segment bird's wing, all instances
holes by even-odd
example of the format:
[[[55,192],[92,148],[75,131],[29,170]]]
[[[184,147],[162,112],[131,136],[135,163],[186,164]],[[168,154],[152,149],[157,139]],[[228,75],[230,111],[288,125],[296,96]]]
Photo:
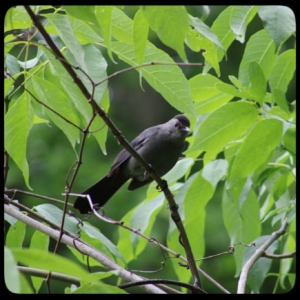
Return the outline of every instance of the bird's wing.
[[[152,128],[147,129],[137,136],[130,144],[136,151],[145,145],[149,139],[149,138],[155,131],[152,126]],[[125,149],[123,149],[117,156],[109,172],[108,176],[110,176],[117,170],[119,166],[131,157],[131,154]]]

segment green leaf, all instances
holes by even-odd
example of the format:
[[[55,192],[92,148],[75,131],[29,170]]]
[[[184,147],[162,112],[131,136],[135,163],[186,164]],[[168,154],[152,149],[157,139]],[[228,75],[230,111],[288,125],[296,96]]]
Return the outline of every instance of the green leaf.
[[[19,5],[11,8],[6,12],[5,19],[5,31],[13,30],[18,29],[26,29],[30,27],[32,23],[31,19],[24,7]]]
[[[88,273],[85,269],[72,261],[56,254],[51,253],[38,249],[12,249],[12,252],[18,262],[19,262],[30,267],[37,268],[44,270],[53,271],[74,276],[75,273],[77,277],[82,278],[87,277]]]
[[[292,153],[296,155],[296,128],[294,127],[290,127],[292,128],[288,128],[283,137],[283,146],[287,149]]]
[[[296,65],[296,54],[294,49],[289,49],[278,56],[277,60],[271,72],[269,82],[272,93],[274,89],[278,89],[285,93],[287,90],[289,83],[293,77],[295,71]]]
[[[245,39],[246,29],[248,24],[253,18],[257,12],[258,8],[255,6],[233,6],[233,7],[230,20],[230,26],[232,30],[235,35],[236,39],[242,43],[244,43]]]
[[[80,44],[99,43],[103,43],[104,41],[100,34],[100,26],[96,28],[95,27],[91,28],[90,26],[91,24],[85,22],[70,15],[68,15],[71,27],[73,32]],[[47,23],[46,28],[47,32],[51,33],[52,32],[48,32],[52,29],[48,27],[53,27],[53,31],[54,29],[57,36],[57,33],[55,29],[51,24],[52,23]]]
[[[234,7],[230,6],[228,7],[222,11],[216,19],[211,27],[211,29],[215,34],[223,47],[224,48],[216,46],[217,55],[218,57],[218,61],[220,62],[224,56],[224,50],[226,51],[234,40],[234,34],[231,29],[230,26],[230,19],[233,8]],[[205,75],[207,73],[211,66],[205,62],[205,66],[203,71]]]
[[[260,66],[264,73],[265,80],[268,80],[276,59],[275,50],[275,46],[273,41],[269,34],[264,30],[262,30],[252,35],[247,43],[246,47],[242,61],[240,65],[238,78],[243,86],[249,86],[250,82],[249,75],[249,64],[253,61],[257,62]]]
[[[48,250],[49,244],[49,236],[37,230],[36,229],[32,236],[30,243],[30,248],[33,249],[40,249],[46,251]],[[32,282],[32,284],[37,294],[41,286],[45,279],[32,276],[31,278]]]
[[[290,36],[296,31],[295,16],[293,12],[289,7],[285,6],[259,6],[258,13],[263,22],[264,27],[273,39],[275,43],[276,51],[280,45]]]
[[[47,48],[42,48],[46,56],[48,57],[53,75],[58,76],[61,82],[61,84],[66,93],[69,97],[73,101],[78,112],[83,115],[86,122],[85,126],[89,121],[92,116],[92,112],[91,107],[87,100],[82,93],[78,87],[73,82],[67,71],[63,67],[60,63]],[[82,47],[86,54],[90,53],[90,55],[84,55],[86,56],[88,72],[93,80],[93,76],[96,76],[96,82],[101,78],[103,78],[105,70],[103,70],[103,59],[99,50],[90,49],[95,47],[92,45],[87,45]],[[105,142],[107,131],[107,127],[104,128],[103,127],[104,123],[101,118],[96,117],[93,122],[91,127],[91,131],[97,131],[92,134],[96,137],[102,151],[106,154],[105,146]],[[100,102],[102,96],[105,91],[104,87],[107,83],[103,83],[96,88],[95,96],[96,95],[101,98],[95,98],[96,102]],[[85,82],[89,89],[91,86],[89,82]],[[108,103],[107,98],[104,102],[107,108]],[[101,69],[95,69],[95,66],[97,66]],[[83,76],[81,72],[79,76]],[[104,129],[99,130],[101,128]]]
[[[5,147],[10,156],[12,157],[16,164],[22,172],[27,186],[30,190],[29,181],[29,169],[28,164],[26,158],[26,154],[27,138],[32,127],[33,123],[34,115],[32,107],[27,94],[23,93],[9,110],[5,116]]]
[[[207,203],[213,195],[214,191],[212,184],[203,178],[201,170],[193,181],[188,190],[185,196],[184,201],[184,219],[183,223],[190,241],[191,249],[192,247],[195,259],[203,257],[205,252],[205,241],[204,237],[205,221],[206,216],[205,207]]]
[[[42,15],[47,18],[55,28],[59,35],[59,36],[63,41],[75,58],[77,63],[80,66],[85,70],[86,70],[86,63],[84,59],[84,54],[83,50],[82,45],[80,45],[73,32],[68,18],[66,15],[58,14],[45,14],[47,15]],[[77,10],[79,11],[78,8],[77,6]]]
[[[102,29],[102,35],[104,39],[105,43],[105,45],[107,48],[108,54],[112,61],[115,63],[115,62],[112,55],[111,48],[111,31],[112,11],[112,6],[96,6],[95,14]]]
[[[250,88],[244,88],[243,91],[245,90],[249,92],[251,94],[251,98],[261,104],[262,104],[266,94],[266,79],[265,79],[263,71],[260,66],[257,62],[254,61],[249,63],[249,79],[251,84]]]
[[[37,98],[62,116],[66,116],[66,119],[79,126],[79,120],[74,108],[73,103],[62,93],[50,82],[36,76],[32,76],[31,78],[35,91]],[[79,133],[78,129],[64,120],[59,116],[51,111],[47,109],[45,109],[47,113],[57,127],[61,129],[70,141],[72,147],[75,148],[76,142],[79,141]]]
[[[202,114],[209,113],[219,108],[225,103],[229,102],[233,97],[233,96],[226,93],[220,92],[215,86],[216,83],[221,82],[218,78],[215,77],[210,74],[202,75],[204,74],[199,74],[190,79],[189,82],[192,96],[197,113]]]
[[[282,122],[275,119],[267,119],[259,122],[254,126],[246,137],[237,153],[233,163],[229,177],[229,181],[234,181],[245,177],[253,172],[264,163],[276,146],[278,146],[282,136],[282,131],[283,127]]]
[[[215,88],[220,92],[230,95],[240,98],[242,98],[251,99],[251,95],[248,90],[245,89],[245,88],[241,90],[238,90],[233,86],[229,84],[227,84],[223,82],[218,82],[215,84]]]
[[[253,105],[245,102],[237,102],[233,103],[227,103],[209,115],[200,126],[196,135],[194,145],[186,152],[188,153],[197,150],[208,151],[212,154],[217,154],[223,149],[228,142],[232,141],[246,132],[246,131],[255,121],[257,117],[257,111]]]
[[[233,245],[239,242],[242,242],[248,244],[252,242],[261,232],[261,228],[259,216],[259,204],[254,191],[251,188],[247,197],[240,208],[238,206],[238,199],[240,196],[241,191],[242,193],[243,181],[241,185],[240,184],[239,192],[235,192],[236,186],[232,186],[229,190],[224,188],[224,194],[222,198],[222,207],[224,222],[224,224],[230,237],[230,245]],[[243,245],[235,246],[234,257],[236,265],[236,271],[235,276],[239,276],[242,266],[242,260],[244,253],[245,249]]]
[[[167,181],[169,185],[178,180],[185,175],[188,170],[194,162],[194,159],[190,158],[184,158],[180,160],[179,160],[173,168],[165,175],[164,174],[164,179]]]
[[[34,207],[34,208],[38,213],[51,222],[55,224],[60,227],[61,226],[62,216],[63,211],[54,205],[45,203],[46,204],[42,204],[35,206]],[[67,214],[65,217],[64,227],[64,231],[65,230],[75,235],[77,235],[78,228],[77,226],[78,222],[75,218],[71,217]]]
[[[121,10],[115,7],[113,7],[112,16],[112,33],[115,39],[119,41],[131,44],[133,43],[132,30],[133,25],[131,24],[133,23],[131,19]]]
[[[206,50],[203,55],[210,66],[214,66],[213,67],[219,77],[220,73],[218,61],[221,61],[218,58],[218,53],[216,50],[220,49],[222,51],[222,55],[226,56],[226,52],[223,46],[220,42],[217,35],[203,22],[199,19],[191,17],[191,24],[196,30],[189,30],[190,37],[194,38],[198,49],[193,50],[198,51],[202,49]],[[196,36],[195,33],[199,33]],[[206,74],[206,72],[203,73]]]
[[[272,94],[272,98],[274,102],[278,104],[278,105],[282,110],[284,112],[288,115],[290,114],[288,103],[286,99],[285,94],[282,90],[278,89],[273,89]],[[274,110],[272,110],[268,112],[270,113],[274,113]]]
[[[101,27],[100,27],[97,19],[95,13],[95,6],[89,5],[91,6],[80,6],[65,5],[67,6],[63,6],[66,12],[67,12],[67,17],[72,16],[72,17],[82,21],[95,32],[99,34],[100,31],[101,33]]]
[[[184,6],[142,6],[141,9],[145,18],[148,22],[150,28],[156,32],[163,43],[177,51],[183,61],[187,61],[186,55],[184,49],[184,40],[188,30],[189,26],[189,18]]]
[[[235,76],[231,75],[228,76],[228,77],[232,84],[239,90],[243,89],[242,88],[242,86],[240,82]]]
[[[148,201],[142,203],[135,208],[131,216],[130,221],[130,227],[141,230],[140,231],[145,234],[149,236],[152,229],[157,215],[161,209],[165,199],[164,195],[161,194],[156,197]],[[136,234],[131,232],[130,236],[131,238],[131,242],[135,256],[137,257],[145,248],[148,243],[148,241],[142,238]]]
[[[103,251],[106,255],[110,257],[113,255],[113,257],[118,258],[122,261],[124,262],[124,259],[118,248],[105,236],[100,232],[98,228],[95,227],[88,223],[84,222],[84,226],[81,229],[82,236],[81,238],[89,243],[90,243],[97,249],[102,249],[99,251]],[[91,238],[95,241],[90,241],[92,240],[87,238],[89,237]],[[86,233],[86,235],[83,234]],[[106,249],[103,248],[105,247]],[[110,253],[107,252],[109,251]],[[112,255],[109,254],[111,253]]]
[[[228,170],[228,161],[224,159],[217,159],[205,165],[203,169],[202,176],[206,180],[211,183],[212,187],[215,189],[217,184],[226,174]]]
[[[11,225],[7,233],[6,238],[5,245],[10,248],[22,248],[22,245],[25,237],[26,229],[26,224],[18,220],[13,227]]]
[[[19,66],[18,61],[15,56],[12,55],[8,53],[5,58],[5,64],[9,72],[12,76],[19,73],[20,71],[20,64]]]
[[[196,116],[191,97],[189,83],[179,67],[176,65],[154,65],[143,68],[143,76],[152,87],[157,91],[175,108],[181,112]],[[112,42],[112,50],[125,62],[132,66],[136,66],[137,64],[133,45],[131,45],[121,42]],[[157,62],[173,62],[173,60],[164,52],[156,48],[152,44],[148,43],[146,49],[144,60],[144,63]]]
[[[136,13],[133,22],[133,40],[135,53],[137,60],[138,65],[143,63],[146,47],[148,36],[148,31],[149,27],[147,22],[143,15],[143,11],[139,9]]]
[[[226,55],[226,52],[223,46],[220,42],[217,35],[207,26],[204,22],[197,18],[190,17],[192,24],[192,25],[198,32],[209,40],[217,47],[222,50],[225,55]]]
[[[20,274],[17,268],[17,264],[13,254],[11,250],[6,246],[4,246],[4,279],[6,288],[12,293],[18,294],[21,293],[21,283]]]

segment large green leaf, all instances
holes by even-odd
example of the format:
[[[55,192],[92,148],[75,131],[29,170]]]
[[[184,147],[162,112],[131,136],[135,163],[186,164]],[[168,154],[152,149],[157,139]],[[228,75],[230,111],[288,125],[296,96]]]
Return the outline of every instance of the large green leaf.
[[[224,193],[222,199],[222,207],[224,222],[224,224],[230,237],[230,243],[232,246],[237,243],[242,242],[247,244],[253,242],[255,238],[259,236],[261,232],[261,228],[259,216],[259,204],[254,191],[250,188],[248,195],[239,210],[238,203],[238,199],[242,190],[244,184],[244,180],[240,186],[238,194],[232,189],[236,189],[236,186],[232,186],[229,190],[224,188]],[[243,245],[235,246],[234,257],[236,265],[236,271],[235,275],[238,276],[241,270],[242,266],[242,261],[245,247]]]
[[[12,251],[6,246],[4,248],[4,280],[6,288],[11,292],[16,294],[21,293],[21,283],[20,274],[18,270],[17,269],[17,264],[16,260],[13,255]]]
[[[15,103],[9,110],[5,116],[5,124],[4,128],[5,140],[5,148],[22,172],[26,183],[27,187],[31,189],[29,185],[29,169],[28,164],[26,158],[26,154],[27,138],[32,127],[34,118],[34,113],[30,102],[26,93],[23,93],[20,97]]]
[[[148,22],[150,28],[156,32],[163,43],[177,51],[183,61],[187,61],[186,56],[184,49],[184,40],[188,30],[189,26],[189,20],[188,15],[184,6],[142,6],[141,9],[145,18]]]
[[[65,118],[78,126],[79,124],[79,120],[72,102],[62,93],[50,82],[36,76],[32,76],[31,78],[36,94],[37,98],[55,111],[61,115],[67,117]],[[79,141],[79,133],[78,129],[71,124],[64,120],[59,116],[46,108],[46,112],[58,128],[62,130],[69,140],[74,149],[77,141]]]
[[[270,35],[273,39],[275,43],[276,49],[290,36],[296,31],[296,27],[295,16],[293,12],[289,7],[285,6],[259,6],[258,13],[263,22],[265,28]]]
[[[255,6],[248,6],[244,5],[246,6],[233,6],[233,7],[230,19],[230,26],[235,35],[236,39],[242,43],[244,43],[247,25],[253,18],[257,12],[258,8]]]
[[[211,152],[211,155],[216,154],[221,151],[228,142],[232,141],[246,132],[246,131],[255,121],[257,117],[257,111],[252,104],[243,102],[237,102],[233,103],[227,103],[209,115],[200,126],[196,134],[194,143],[191,149],[187,150],[187,153],[197,150],[199,150]]]
[[[245,177],[253,172],[264,163],[276,146],[278,146],[282,136],[283,125],[281,121],[274,119],[267,119],[259,122],[255,125],[246,137],[237,153],[232,165],[231,171],[229,176],[229,180],[232,181],[238,180]]]
[[[278,89],[285,93],[292,78],[295,71],[296,65],[296,53],[294,49],[289,49],[278,56],[275,64],[271,72],[269,81],[271,90]]]
[[[104,39],[108,52],[109,56],[113,62],[114,62],[111,50],[111,31],[112,11],[112,6],[96,6],[95,14],[100,25],[102,30],[102,35]]]
[[[171,105],[181,112],[193,115],[195,116],[195,112],[188,82],[186,78],[179,67],[175,65],[155,65],[143,68],[143,75],[147,82],[166,99],[169,103]],[[112,42],[112,51],[116,53],[119,57],[121,59],[130,65],[134,66],[138,65],[136,59],[135,53],[133,45],[128,44],[121,42]],[[171,58],[167,54],[148,43],[145,52],[144,63],[157,62],[173,62]]]
[[[50,237],[44,233],[37,230],[33,233],[30,243],[30,248],[33,249],[40,249],[46,251],[48,250]],[[41,286],[44,281],[44,279],[42,278],[32,276],[31,278],[33,286],[36,292],[37,293],[41,287]]]
[[[210,74],[202,75],[204,74],[198,74],[189,80],[190,87],[193,100],[195,102],[194,106],[198,114],[204,114],[209,113],[219,108],[225,103],[230,101],[234,97],[226,93],[220,92],[215,86],[216,83],[221,82],[218,78],[215,77]]]
[[[38,249],[11,249],[13,254],[18,262],[33,268],[38,268],[44,270],[59,272],[65,274],[72,275],[76,274],[77,277],[82,278],[86,277],[88,275],[88,271],[83,268],[83,267],[64,257]]]
[[[164,199],[165,199],[164,194],[161,194],[156,197],[148,201],[142,202],[139,206],[135,208],[133,213],[130,219],[130,227],[141,230],[141,232],[149,236],[154,224],[157,215],[163,207]],[[138,256],[144,249],[149,242],[138,235],[134,233],[131,233],[131,242],[135,256]]]
[[[84,118],[85,122],[85,126],[89,121],[92,115],[92,111],[91,106],[78,87],[73,81],[69,74],[61,64],[53,55],[48,49],[43,47],[42,49],[49,60],[51,68],[53,75],[58,76],[62,87],[63,87],[64,91],[74,103],[77,110]],[[90,77],[96,76],[96,83],[99,75],[103,79],[103,76],[106,76],[102,73],[105,72],[101,67],[102,66],[101,61],[102,56],[99,51],[95,50],[93,45],[87,45],[83,47],[84,53],[92,53],[97,56],[84,55],[87,61],[86,65],[91,72]],[[91,131],[94,131],[92,135],[96,137],[102,151],[106,153],[105,147],[105,143],[107,132],[107,127],[105,127],[101,130],[98,130],[103,127],[104,123],[100,117],[96,117],[93,122],[91,127]],[[105,92],[104,87],[101,85],[96,88],[95,94],[99,97]],[[91,85],[80,72],[80,75],[85,81],[87,88],[91,89]],[[101,104],[101,98],[95,98],[96,102]],[[105,100],[105,106],[107,106],[109,102]],[[101,69],[95,69],[95,66],[99,66]]]
[[[144,18],[142,10],[138,10],[136,14],[135,15],[133,23],[133,40],[136,58],[137,58],[137,62],[138,64],[142,64],[143,63],[146,46],[148,38],[148,34],[149,26],[145,18]]]
[[[219,67],[217,54],[216,49],[221,49],[226,56],[225,50],[215,34],[203,21],[197,18],[190,17],[192,29],[189,30],[186,40],[188,46],[195,51],[200,51],[201,49],[205,50],[203,54],[206,60],[215,70],[218,76],[220,75],[220,71]]]
[[[32,23],[31,19],[24,7],[19,5],[19,6],[12,7],[6,12],[5,19],[5,31],[20,29],[26,29],[30,27]]]
[[[251,36],[248,42],[240,65],[238,78],[243,86],[250,86],[249,69],[249,64],[253,61],[257,62],[260,66],[263,71],[265,76],[265,80],[268,80],[276,59],[275,50],[275,46],[273,41],[269,34],[265,30],[261,30]]]
[[[189,188],[185,196],[184,203],[184,223],[185,229],[189,239],[191,247],[193,250],[194,257],[195,259],[203,257],[205,252],[205,241],[204,237],[205,221],[206,216],[205,207],[207,203],[213,195],[214,189],[210,182],[203,178],[201,170],[200,172],[195,178]]]
[[[26,229],[26,224],[18,220],[15,224],[14,226],[10,226],[6,236],[5,243],[6,246],[12,248],[22,248],[23,242],[25,237]]]

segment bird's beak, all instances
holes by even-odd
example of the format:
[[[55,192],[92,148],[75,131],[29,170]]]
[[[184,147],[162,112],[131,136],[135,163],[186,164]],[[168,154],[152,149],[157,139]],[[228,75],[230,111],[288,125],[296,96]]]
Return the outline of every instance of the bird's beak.
[[[190,131],[189,127],[182,127],[181,130],[186,132],[190,132]]]

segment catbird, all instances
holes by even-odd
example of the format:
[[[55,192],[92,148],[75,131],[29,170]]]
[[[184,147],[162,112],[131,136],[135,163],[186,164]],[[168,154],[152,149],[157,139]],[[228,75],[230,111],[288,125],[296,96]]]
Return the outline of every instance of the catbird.
[[[161,177],[171,170],[186,147],[185,139],[190,131],[190,121],[185,115],[177,115],[167,122],[159,125],[148,128],[138,135],[130,144],[145,161],[153,168],[155,173]],[[110,169],[109,173],[81,194],[89,194],[93,203],[102,207],[127,180],[131,179],[127,190],[131,191],[148,184],[154,180],[130,154],[124,148],[117,156]],[[74,203],[74,208],[78,209],[82,215],[92,211],[87,199],[79,196]]]

